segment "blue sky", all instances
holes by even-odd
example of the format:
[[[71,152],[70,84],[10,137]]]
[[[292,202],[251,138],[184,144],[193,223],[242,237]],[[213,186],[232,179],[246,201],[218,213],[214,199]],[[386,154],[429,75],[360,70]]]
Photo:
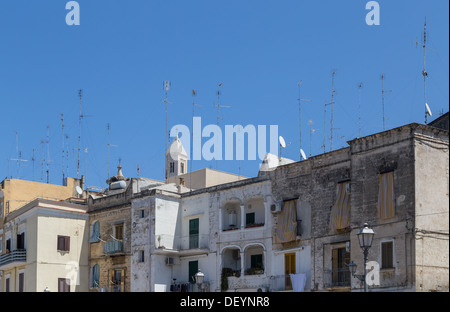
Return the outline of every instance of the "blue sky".
[[[444,0],[422,1],[380,1],[380,26],[368,26],[365,22],[367,1],[296,0],[270,1],[240,1],[172,0],[156,1],[80,0],[80,26],[67,26],[65,0],[29,1],[0,1],[0,103],[2,109],[0,163],[0,177],[17,177],[15,130],[24,161],[20,170],[20,178],[40,181],[42,169],[42,155],[47,156],[46,136],[49,125],[50,183],[60,184],[62,177],[62,138],[60,114],[64,114],[65,133],[69,136],[69,175],[76,178],[79,103],[78,90],[83,89],[82,146],[80,170],[89,185],[105,187],[107,177],[107,126],[109,122],[111,144],[118,145],[110,149],[110,175],[114,174],[120,157],[125,176],[137,177],[136,167],[140,166],[140,176],[162,180],[164,175],[165,123],[162,82],[170,79],[168,118],[169,129],[176,124],[192,124],[192,89],[196,89],[196,116],[202,117],[202,125],[216,124],[217,84],[222,83],[220,104],[232,107],[222,109],[220,125],[279,125],[279,134],[292,143],[283,152],[284,157],[299,160],[298,82],[302,80],[301,97],[312,101],[302,103],[302,146],[308,156],[323,153],[324,127],[324,104],[331,101],[331,73],[336,70],[335,89],[333,149],[344,147],[347,141],[358,136],[358,84],[362,81],[361,112],[362,136],[382,131],[381,73],[385,74],[385,105],[386,129],[413,122],[424,123],[423,77],[423,50],[414,43],[422,40],[424,19],[427,18],[428,44],[432,50],[427,51],[428,100],[435,117],[449,109],[449,2]],[[260,161],[240,161],[241,175],[257,176]],[[217,169],[238,174],[239,161],[220,161]],[[207,167],[216,168],[216,161],[193,161],[193,170]],[[326,150],[329,151],[330,106],[325,120]],[[309,120],[313,120],[312,148],[310,152]],[[33,149],[35,154],[34,171],[32,159]]]

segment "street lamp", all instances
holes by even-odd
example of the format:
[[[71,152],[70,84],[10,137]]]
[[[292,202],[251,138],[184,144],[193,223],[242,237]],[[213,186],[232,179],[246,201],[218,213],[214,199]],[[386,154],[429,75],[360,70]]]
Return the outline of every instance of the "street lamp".
[[[199,270],[198,271],[195,275],[194,274],[196,283],[198,286],[200,292],[201,290],[201,286],[203,282],[204,278],[205,275]]]
[[[364,228],[360,229],[357,235],[361,249],[363,250],[364,256],[364,275],[355,275],[357,265],[352,261],[349,265],[352,276],[353,276],[364,282],[364,292],[368,292],[368,288],[366,280],[367,271],[366,266],[368,259],[368,250],[372,247],[373,238],[375,234],[373,230],[369,228],[368,223],[364,223]]]

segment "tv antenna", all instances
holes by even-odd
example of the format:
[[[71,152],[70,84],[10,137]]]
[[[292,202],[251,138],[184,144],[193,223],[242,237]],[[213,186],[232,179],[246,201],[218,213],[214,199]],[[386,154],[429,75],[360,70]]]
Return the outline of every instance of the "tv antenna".
[[[107,159],[107,176],[109,179],[110,175],[110,147],[119,147],[116,145],[114,145],[110,143],[110,123],[108,123],[107,126],[107,133],[108,137],[107,148],[107,154],[108,152]]]
[[[90,115],[83,115],[82,112],[82,89],[80,89],[78,94],[79,94],[80,101],[79,120],[79,130],[78,141],[78,145],[77,154],[78,152],[77,159],[77,179],[81,178],[80,177],[80,160],[81,142],[81,128],[82,120],[84,117],[88,117]]]
[[[384,132],[385,128],[385,122],[386,118],[385,113],[385,107],[384,94],[388,92],[393,92],[390,90],[384,90],[384,79],[385,77],[383,72],[381,76],[382,92],[382,113],[383,129]]]
[[[168,143],[170,139],[170,136],[168,132],[168,104],[170,104],[172,103],[168,101],[168,92],[171,88],[171,82],[167,80],[166,80],[164,81],[163,82],[163,89],[165,93],[165,96],[163,102],[165,105],[165,133],[164,137],[165,143],[165,152],[167,151],[168,147]]]
[[[65,143],[64,126],[64,117],[62,112],[61,115],[61,119],[62,137],[62,182],[64,186],[65,176]]]
[[[302,99],[300,95],[300,91],[302,82],[302,80],[298,82],[298,93],[299,93],[298,97],[299,113],[299,128],[300,146],[300,161],[303,157],[301,153],[302,149],[302,133],[301,128],[302,130],[301,123],[301,102],[304,101],[311,102],[311,100],[309,99]]]
[[[334,131],[333,124],[334,118],[333,113],[334,113],[333,109],[334,105],[334,97],[336,93],[336,91],[334,88],[334,82],[336,71],[337,70],[333,70],[332,75],[332,83],[331,98],[331,102],[327,104],[324,105],[326,106],[331,105],[330,127],[330,151],[332,151],[333,147],[333,129]],[[324,140],[324,152],[325,150],[325,138]],[[325,107],[325,113],[323,114],[326,114],[326,109]],[[324,134],[325,132],[325,126],[324,128]]]
[[[27,160],[22,159],[22,152],[20,151],[19,150],[18,136],[18,132],[17,131],[13,131],[15,132],[16,142],[16,157],[18,158],[13,159],[9,159],[17,162],[17,179],[20,179],[20,175],[21,163],[23,162],[27,162]]]
[[[36,149],[32,149],[32,160],[31,158],[32,162],[32,181],[35,181],[35,159],[36,161],[35,155],[35,151],[37,151]]]
[[[193,88],[192,90],[193,101],[192,106],[192,122],[191,135],[190,154],[190,160],[189,179],[190,180],[189,183],[190,191],[192,191],[192,184],[191,175],[192,171],[193,153],[193,129],[194,125],[193,125],[195,113],[195,106],[197,106],[201,107],[201,106],[195,103],[195,97],[197,93]]]
[[[423,39],[423,43],[416,41],[416,47],[419,45],[423,47],[423,53],[424,51],[423,58],[423,66],[422,75],[424,79],[424,92],[425,112],[425,124],[427,124],[427,117],[432,115],[430,108],[427,102],[426,81],[427,76],[428,78],[428,74],[426,70],[426,48],[427,50],[426,42],[427,38],[426,23],[426,18],[425,16],[424,28]],[[428,48],[429,49],[433,51],[432,49]]]
[[[361,81],[358,86],[358,119],[359,137],[360,139],[361,135],[361,90],[363,86],[363,85]]]
[[[220,94],[221,96],[220,88],[222,87],[222,83],[219,83],[218,86],[217,94],[218,98],[218,102],[216,106],[217,108],[217,127],[219,127],[219,120],[222,119],[223,119],[220,115],[220,108],[231,108],[231,106],[228,106],[220,105]],[[216,159],[216,171],[218,168],[218,156]],[[218,136],[217,138],[217,146],[218,144]]]
[[[46,141],[47,149],[46,168],[47,185],[48,183],[49,185],[49,164],[50,160],[49,141],[49,131],[50,127],[51,126],[47,125],[47,137]]]

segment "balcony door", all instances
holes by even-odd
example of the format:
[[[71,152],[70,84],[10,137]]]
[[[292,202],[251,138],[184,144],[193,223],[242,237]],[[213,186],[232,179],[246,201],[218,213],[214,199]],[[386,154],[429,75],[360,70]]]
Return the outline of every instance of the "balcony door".
[[[290,274],[296,274],[296,257],[295,253],[288,253],[286,254],[285,255],[285,290],[290,290],[292,289],[292,285],[290,277]]]
[[[193,219],[189,220],[189,249],[199,248],[199,219],[197,218],[195,219]]]

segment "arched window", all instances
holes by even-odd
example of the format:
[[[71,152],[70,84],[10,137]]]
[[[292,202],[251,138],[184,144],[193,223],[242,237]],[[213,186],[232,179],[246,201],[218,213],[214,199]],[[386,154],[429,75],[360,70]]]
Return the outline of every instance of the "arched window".
[[[100,223],[99,221],[95,221],[92,225],[91,230],[91,235],[89,239],[89,242],[98,242],[100,239]]]
[[[99,277],[100,271],[99,266],[100,265],[96,264],[91,268],[91,280],[90,287],[93,288],[98,288],[99,286]]]

